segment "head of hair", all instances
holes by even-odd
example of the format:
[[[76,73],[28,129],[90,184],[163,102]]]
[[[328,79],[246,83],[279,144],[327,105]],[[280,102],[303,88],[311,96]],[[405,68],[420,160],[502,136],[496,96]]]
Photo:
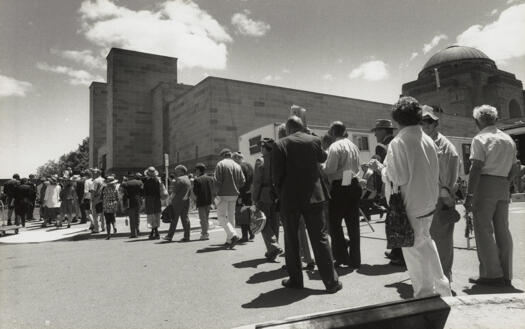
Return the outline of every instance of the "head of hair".
[[[21,184],[25,184],[29,181],[28,180],[27,178],[23,178],[19,181],[21,181]]]
[[[187,169],[184,165],[177,165],[174,169],[174,170],[176,173],[179,172],[183,173],[184,175],[187,174],[188,170]]]
[[[335,121],[331,123],[329,130],[330,134],[335,137],[346,137],[346,127],[343,122],[339,121]]]
[[[286,137],[287,134],[286,129],[286,125],[283,123],[281,123],[277,128],[277,135],[278,139],[280,139]]]
[[[15,174],[17,173],[13,174],[12,178],[15,179],[19,180],[20,178],[19,174]]]
[[[494,125],[496,122],[498,118],[498,112],[496,108],[492,106],[488,105],[480,105],[482,106],[475,107],[473,111],[473,118],[479,122],[484,124],[487,125]]]
[[[392,117],[399,125],[404,126],[411,126],[419,124],[422,118],[422,110],[420,105],[418,101],[414,98],[409,96],[405,96],[400,98],[394,105],[392,109]]]
[[[206,170],[206,167],[204,163],[197,163],[195,167],[195,171],[196,170],[200,171],[200,173],[204,174]]]
[[[303,131],[304,130],[304,126],[302,120],[298,116],[292,115],[294,116],[289,117],[287,121],[286,122],[286,128],[287,132],[291,134],[299,131]]]

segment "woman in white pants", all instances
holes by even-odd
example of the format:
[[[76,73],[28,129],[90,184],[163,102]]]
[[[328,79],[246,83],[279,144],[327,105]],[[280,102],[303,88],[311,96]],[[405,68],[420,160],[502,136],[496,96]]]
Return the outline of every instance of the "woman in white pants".
[[[393,106],[392,117],[400,128],[399,132],[389,145],[384,165],[376,160],[371,160],[370,164],[373,169],[381,172],[386,189],[385,193],[388,198],[391,194],[390,188],[392,183],[395,190],[400,186],[409,221],[414,231],[415,238],[414,245],[410,247],[402,248],[403,253],[414,290],[414,297],[419,298],[437,294],[444,296],[451,296],[450,284],[443,272],[436,246],[430,235],[430,228],[438,196],[439,167],[436,146],[432,139],[425,134],[419,124],[422,118],[422,109],[417,100],[411,97],[403,97]]]

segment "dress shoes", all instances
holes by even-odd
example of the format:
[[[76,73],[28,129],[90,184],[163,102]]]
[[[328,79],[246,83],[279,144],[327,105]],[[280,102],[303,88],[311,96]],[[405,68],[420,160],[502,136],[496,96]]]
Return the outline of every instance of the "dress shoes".
[[[315,269],[315,262],[311,262],[309,263],[302,269],[306,270],[311,271]]]
[[[391,258],[391,261],[389,263],[390,265],[399,266],[406,266],[406,264],[404,260],[402,259],[395,258]]]
[[[171,242],[172,240],[173,239],[167,236],[166,236],[162,238],[164,241]]]
[[[326,289],[327,293],[332,294],[337,292],[343,288],[343,286],[341,282],[339,280],[336,284],[331,287],[327,288]]]
[[[188,242],[191,240],[188,238],[182,238],[178,241],[181,242]]]
[[[473,283],[474,284],[492,286],[501,287],[505,286],[506,282],[502,277],[498,278],[484,278],[481,277],[477,278],[469,278],[469,283]]]
[[[231,239],[231,241],[228,247],[229,249],[233,249],[234,246],[240,241],[239,238],[240,237],[234,236]]]
[[[287,288],[296,289],[303,289],[304,287],[304,285],[302,284],[294,283],[289,279],[283,279],[282,281],[282,285]]]

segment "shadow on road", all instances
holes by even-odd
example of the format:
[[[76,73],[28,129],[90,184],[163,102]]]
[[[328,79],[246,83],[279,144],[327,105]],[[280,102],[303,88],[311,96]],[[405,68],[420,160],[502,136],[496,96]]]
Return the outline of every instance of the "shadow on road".
[[[514,287],[498,287],[483,285],[479,285],[475,284],[468,288],[461,290],[465,293],[469,295],[484,294],[491,294],[512,293],[523,293],[524,291],[516,288]]]
[[[325,290],[317,290],[306,288],[300,289],[296,289],[280,288],[269,292],[261,294],[250,302],[242,305],[242,308],[268,308],[289,305],[304,299],[311,295],[319,295],[326,294]]]
[[[232,264],[235,268],[256,268],[260,265],[269,262],[266,258],[259,258],[257,259],[253,259],[240,262]]]
[[[220,245],[214,244],[216,245],[211,245],[208,247],[207,247],[200,249],[197,250],[196,253],[202,253],[219,251],[223,250],[227,250],[225,246],[222,244],[218,244]]]
[[[406,280],[398,282],[392,284],[388,284],[384,287],[391,288],[396,288],[397,291],[402,299],[409,299],[413,297],[413,290],[412,285],[405,283]]]
[[[265,271],[256,273],[251,276],[246,282],[249,284],[254,284],[264,282],[271,281],[287,277],[288,273],[280,268],[270,271]]]
[[[386,275],[394,273],[402,272],[406,271],[406,267],[402,266],[396,266],[388,264],[376,264],[372,265],[364,264],[358,269],[357,268],[357,273],[369,276],[373,276]]]

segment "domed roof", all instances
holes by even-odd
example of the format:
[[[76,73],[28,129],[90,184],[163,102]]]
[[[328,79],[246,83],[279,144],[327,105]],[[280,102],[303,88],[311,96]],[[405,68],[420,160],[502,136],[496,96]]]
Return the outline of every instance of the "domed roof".
[[[481,51],[477,49],[469,47],[463,46],[454,45],[446,48],[440,51],[435,54],[427,61],[422,70],[424,71],[430,68],[438,67],[445,63],[468,60],[474,60],[487,61],[492,64],[494,63],[488,56]]]

